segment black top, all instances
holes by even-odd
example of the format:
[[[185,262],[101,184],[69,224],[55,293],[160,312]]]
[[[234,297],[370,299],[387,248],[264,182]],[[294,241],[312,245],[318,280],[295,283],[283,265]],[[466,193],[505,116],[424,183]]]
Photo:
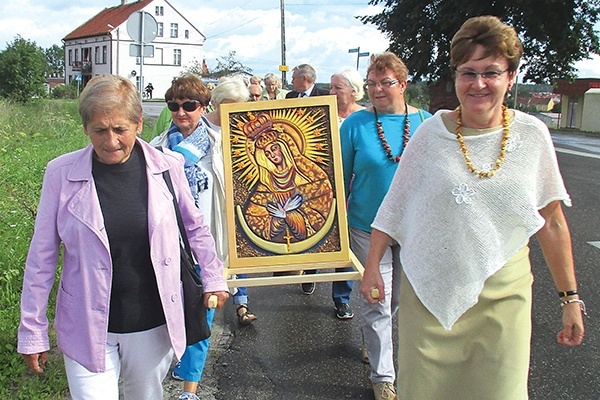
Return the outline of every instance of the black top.
[[[119,333],[138,332],[156,327],[165,323],[165,317],[158,291],[157,283],[150,256],[150,247],[148,233],[148,189],[145,160],[141,148],[136,144],[128,161],[121,164],[106,164],[93,160],[92,171],[104,219],[105,226],[109,241],[113,272],[111,289],[108,332]]]

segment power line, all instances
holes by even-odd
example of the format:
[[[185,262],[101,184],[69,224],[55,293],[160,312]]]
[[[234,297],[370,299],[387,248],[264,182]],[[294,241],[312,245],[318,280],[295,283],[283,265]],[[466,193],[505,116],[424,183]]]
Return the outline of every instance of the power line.
[[[212,25],[222,20],[228,16],[239,10],[246,5],[252,1],[253,0],[250,0],[248,1],[239,7],[237,7],[227,14],[220,18],[206,25],[204,27]]]
[[[261,18],[275,10],[271,10],[253,19],[249,20],[244,23],[237,26],[231,28],[225,31],[209,36],[205,37],[208,39],[216,37],[235,30],[248,24],[260,18]]]

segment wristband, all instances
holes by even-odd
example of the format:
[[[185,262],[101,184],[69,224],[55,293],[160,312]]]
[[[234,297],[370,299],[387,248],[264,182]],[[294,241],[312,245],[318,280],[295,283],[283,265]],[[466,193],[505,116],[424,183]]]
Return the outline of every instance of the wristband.
[[[558,296],[561,298],[569,296],[577,295],[578,293],[578,291],[577,290],[574,290],[570,291],[560,291],[558,292]]]

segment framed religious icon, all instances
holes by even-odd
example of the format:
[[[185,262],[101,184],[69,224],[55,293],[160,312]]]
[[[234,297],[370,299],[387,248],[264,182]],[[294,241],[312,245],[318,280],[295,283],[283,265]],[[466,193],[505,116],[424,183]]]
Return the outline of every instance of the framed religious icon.
[[[309,98],[227,104],[221,105],[221,117],[226,188],[226,206],[228,241],[228,273],[282,272],[286,271],[353,266],[357,273],[350,278],[335,274],[335,276],[309,275],[310,281],[323,280],[361,279],[362,268],[349,249],[349,244],[336,102],[333,95]],[[302,281],[302,277],[292,278],[286,276],[286,280]]]

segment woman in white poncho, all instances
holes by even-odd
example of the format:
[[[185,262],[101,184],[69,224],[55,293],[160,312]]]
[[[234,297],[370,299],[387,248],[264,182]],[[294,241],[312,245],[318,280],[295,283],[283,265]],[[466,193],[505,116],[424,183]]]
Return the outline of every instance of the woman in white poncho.
[[[451,48],[451,64],[460,105],[455,111],[441,110],[421,125],[407,147],[388,193],[375,218],[361,292],[371,304],[383,300],[374,289],[384,293],[378,266],[384,248],[394,239],[401,245],[402,277],[399,314],[398,399],[456,399],[519,400],[528,398],[527,382],[530,352],[532,281],[528,243],[530,237],[536,233],[560,297],[564,324],[557,340],[567,346],[580,345],[584,334],[582,315],[584,304],[578,297],[569,232],[560,202],[570,205],[570,200],[563,183],[548,130],[538,119],[502,106],[506,93],[512,86],[523,49],[514,29],[502,23],[495,16],[469,18],[453,38]]]

